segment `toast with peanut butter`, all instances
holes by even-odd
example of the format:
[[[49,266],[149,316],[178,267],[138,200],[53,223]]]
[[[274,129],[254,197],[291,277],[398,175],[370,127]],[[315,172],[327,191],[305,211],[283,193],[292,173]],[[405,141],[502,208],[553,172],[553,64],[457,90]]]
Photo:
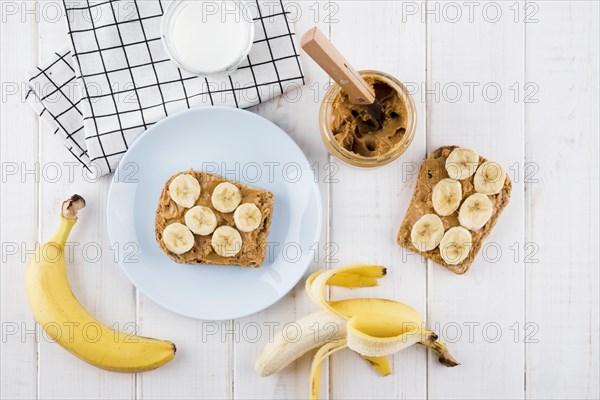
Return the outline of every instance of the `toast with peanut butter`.
[[[161,192],[155,218],[155,233],[157,242],[165,253],[175,262],[187,264],[203,264],[232,265],[256,268],[261,266],[266,256],[266,243],[272,216],[274,197],[271,192],[253,187],[209,173],[191,170],[176,174],[169,179]]]
[[[508,204],[512,189],[512,182],[500,164],[481,157],[473,150],[456,146],[444,146],[434,151],[421,165],[412,199],[396,239],[399,245],[413,252],[420,254],[457,274],[464,274],[470,267],[487,237],[497,222],[500,215]]]

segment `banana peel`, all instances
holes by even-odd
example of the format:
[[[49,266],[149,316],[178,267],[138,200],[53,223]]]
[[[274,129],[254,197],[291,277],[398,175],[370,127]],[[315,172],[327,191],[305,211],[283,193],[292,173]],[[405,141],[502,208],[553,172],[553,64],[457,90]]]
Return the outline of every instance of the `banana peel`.
[[[255,368],[262,377],[279,371],[310,350],[318,348],[312,363],[309,391],[311,399],[317,399],[319,394],[321,365],[323,361],[333,353],[348,348],[360,354],[366,362],[382,376],[390,375],[391,369],[388,356],[418,343],[434,351],[443,365],[453,367],[459,364],[448,351],[445,344],[437,340],[438,336],[433,331],[427,330],[421,317],[417,311],[408,305],[392,300],[377,298],[353,298],[345,300],[331,301],[326,299],[326,286],[336,286],[350,288],[378,286],[378,279],[385,276],[387,271],[383,266],[359,264],[328,270],[322,270],[314,273],[307,279],[305,288],[310,300],[322,310],[297,321],[302,331],[313,332],[316,325],[321,331],[325,329],[324,324],[333,324],[336,328],[335,334],[323,337],[313,337],[309,334],[292,343],[282,339],[280,334],[274,342],[268,344],[258,357]]]

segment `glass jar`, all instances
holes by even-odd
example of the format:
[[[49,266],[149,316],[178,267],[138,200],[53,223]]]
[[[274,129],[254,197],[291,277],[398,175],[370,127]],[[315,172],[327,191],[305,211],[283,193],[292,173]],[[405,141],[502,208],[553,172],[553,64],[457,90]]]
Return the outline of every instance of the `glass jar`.
[[[330,153],[343,161],[355,166],[362,167],[378,167],[389,163],[393,161],[403,154],[411,143],[414,137],[416,129],[416,111],[414,101],[404,85],[394,77],[383,72],[372,70],[364,70],[359,72],[361,76],[365,77],[370,76],[386,83],[395,90],[399,94],[407,109],[407,121],[405,134],[401,140],[392,148],[387,153],[372,157],[366,157],[348,150],[341,145],[335,138],[331,129],[330,122],[332,119],[332,105],[337,96],[340,95],[340,86],[336,84],[332,85],[326,92],[321,104],[320,111],[320,129],[322,137]]]
[[[254,23],[248,7],[240,0],[223,0],[219,1],[201,0],[172,0],[168,5],[162,17],[161,24],[161,34],[163,43],[168,54],[173,62],[179,67],[193,74],[203,76],[211,76],[229,74],[235,71],[248,55],[254,40]]]

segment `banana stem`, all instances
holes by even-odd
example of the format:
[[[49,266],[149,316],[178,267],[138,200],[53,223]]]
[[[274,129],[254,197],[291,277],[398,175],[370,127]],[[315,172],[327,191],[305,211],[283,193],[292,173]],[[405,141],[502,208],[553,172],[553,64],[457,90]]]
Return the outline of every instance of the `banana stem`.
[[[63,202],[61,216],[69,220],[77,221],[77,217],[78,211],[86,206],[86,202],[80,195],[74,194],[68,199]]]
[[[77,215],[79,210],[85,207],[86,204],[84,199],[76,194],[63,202],[61,213],[61,221],[57,230],[51,239],[49,243],[55,243],[61,246],[64,246],[68,238],[70,233],[78,218]]]
[[[435,332],[431,331],[425,331],[423,341],[419,342],[422,345],[432,350],[438,357],[440,363],[447,367],[452,367],[460,365],[448,351],[445,343],[438,341],[438,336]]]

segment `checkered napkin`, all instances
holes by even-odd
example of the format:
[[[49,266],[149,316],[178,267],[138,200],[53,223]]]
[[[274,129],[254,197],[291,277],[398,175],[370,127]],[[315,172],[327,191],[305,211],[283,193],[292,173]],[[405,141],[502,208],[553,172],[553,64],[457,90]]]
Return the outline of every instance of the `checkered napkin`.
[[[160,22],[167,0],[64,0],[71,44],[56,53],[28,75],[30,89],[26,99],[45,121],[53,127],[54,135],[62,139],[69,151],[96,177],[114,171],[119,161],[136,138],[150,126],[166,116],[191,107],[210,105],[221,105],[246,108],[270,99],[304,83],[293,30],[283,3],[279,0],[248,0],[245,5],[253,16],[255,25],[255,41],[248,57],[235,72],[228,76],[207,79],[198,77],[181,70],[169,59],[160,37]]]

